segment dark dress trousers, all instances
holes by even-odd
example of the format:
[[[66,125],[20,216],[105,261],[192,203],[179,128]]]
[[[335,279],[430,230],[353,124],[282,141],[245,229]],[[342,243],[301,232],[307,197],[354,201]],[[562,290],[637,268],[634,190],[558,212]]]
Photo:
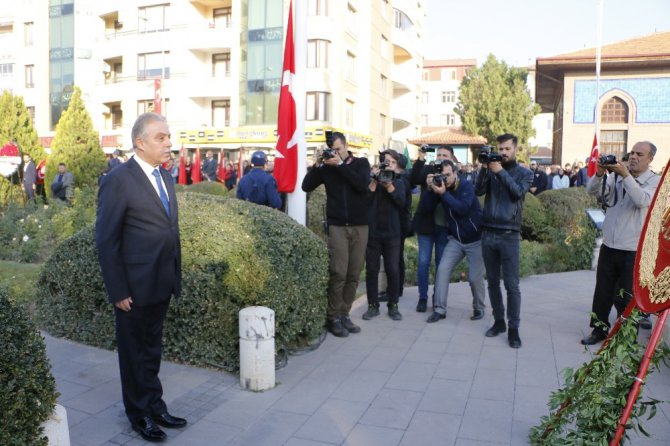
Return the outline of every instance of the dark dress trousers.
[[[163,323],[171,296],[179,297],[181,290],[181,259],[177,203],[172,178],[166,170],[159,168],[169,199],[170,212],[168,216],[159,196],[135,158],[130,159],[113,170],[102,179],[99,190],[96,229],[96,244],[105,286],[112,304],[128,297],[132,298],[133,303],[130,312],[125,312],[115,307],[117,345],[124,403],[127,416],[132,424],[146,416],[162,414],[167,410],[162,398],[162,387],[158,375],[160,368]]]

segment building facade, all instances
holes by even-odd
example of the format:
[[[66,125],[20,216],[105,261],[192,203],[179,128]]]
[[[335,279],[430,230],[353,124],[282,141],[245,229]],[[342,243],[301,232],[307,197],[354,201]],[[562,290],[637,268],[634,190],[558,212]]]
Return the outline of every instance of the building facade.
[[[106,151],[131,148],[130,127],[140,113],[155,110],[166,116],[178,146],[221,149],[231,161],[239,157],[240,149],[273,148],[276,141],[277,110],[289,0],[175,0],[168,2],[137,0],[98,1],[92,0],[18,0],[0,5],[0,87],[23,97],[39,134],[47,146],[74,86],[78,86]],[[375,157],[377,149],[416,135],[417,129],[423,11],[422,1],[396,0],[365,1],[359,0],[307,0],[306,135],[309,150],[325,143],[325,129],[337,129],[348,135],[351,147],[360,155]]]
[[[557,56],[537,59],[536,100],[541,106],[543,111],[554,114],[553,161],[556,165],[585,160],[590,154],[597,118],[599,131],[598,137],[601,154],[614,154],[619,158],[629,151],[635,142],[645,140],[653,142],[659,148],[651,167],[659,173],[670,157],[670,52],[670,31],[627,40],[604,46],[602,52],[600,89],[596,89],[595,62],[595,48]]]

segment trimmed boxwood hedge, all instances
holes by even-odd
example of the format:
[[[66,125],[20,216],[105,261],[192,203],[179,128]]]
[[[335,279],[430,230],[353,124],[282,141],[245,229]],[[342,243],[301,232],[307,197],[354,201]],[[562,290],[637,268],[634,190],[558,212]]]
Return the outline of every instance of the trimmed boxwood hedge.
[[[57,396],[55,381],[50,371],[50,365],[46,355],[45,342],[22,308],[12,301],[6,288],[0,288],[0,444],[4,446],[47,445],[47,438],[43,436],[42,423],[49,419],[55,407]]]
[[[303,345],[321,334],[325,320],[328,256],[326,245],[310,231],[284,214],[269,208],[240,200],[196,193],[178,193],[183,264],[182,296],[179,302],[173,301],[167,316],[163,339],[165,357],[196,365],[213,365],[235,370],[239,365],[238,332],[238,311],[245,307],[256,305],[267,306],[275,311],[277,348]],[[92,225],[64,242],[46,263],[38,282],[38,320],[50,333],[104,348],[113,348],[115,343],[112,307],[107,301],[94,242],[94,229]]]

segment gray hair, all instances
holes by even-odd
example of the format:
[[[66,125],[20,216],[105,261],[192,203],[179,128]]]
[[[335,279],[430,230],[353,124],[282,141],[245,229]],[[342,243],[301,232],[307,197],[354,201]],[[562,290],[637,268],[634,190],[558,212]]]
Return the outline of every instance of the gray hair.
[[[151,122],[159,121],[160,122],[167,122],[165,117],[156,113],[152,112],[148,112],[138,116],[132,128],[131,135],[132,142],[133,148],[136,148],[136,139],[146,135],[145,130],[147,125]]]
[[[648,145],[650,149],[650,153],[651,157],[654,157],[657,151],[657,148],[652,142],[648,141],[641,141],[641,143],[646,144]]]

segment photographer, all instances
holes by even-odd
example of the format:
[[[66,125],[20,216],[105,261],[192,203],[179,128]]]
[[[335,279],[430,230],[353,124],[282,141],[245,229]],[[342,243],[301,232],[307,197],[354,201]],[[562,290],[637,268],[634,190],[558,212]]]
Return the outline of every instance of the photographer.
[[[521,348],[519,332],[521,296],[519,285],[520,231],[524,198],[533,181],[533,172],[517,164],[516,157],[518,138],[512,134],[504,134],[497,137],[497,146],[498,152],[488,151],[483,147],[479,157],[481,168],[476,184],[476,194],[480,196],[486,194],[483,213],[482,251],[487,275],[489,296],[495,323],[486,333],[486,337],[494,337],[506,331],[505,312],[500,285],[500,272],[502,267],[504,285],[507,293],[507,318],[509,323],[508,342],[511,348]]]
[[[400,263],[401,243],[404,239],[402,231],[404,227],[403,220],[406,210],[406,181],[399,176],[400,170],[398,163],[401,157],[395,150],[389,150],[381,153],[381,161],[379,166],[374,166],[370,174],[372,179],[368,187],[368,222],[369,234],[366,252],[366,284],[368,303],[368,309],[362,318],[368,320],[379,315],[378,286],[378,278],[380,266],[380,256],[384,257],[384,266],[387,278],[388,314],[390,318],[397,321],[402,319],[398,306],[400,271]]]
[[[330,255],[328,293],[327,328],[334,336],[345,337],[350,333],[359,333],[361,329],[350,320],[349,313],[354,300],[364,259],[368,236],[367,196],[370,170],[370,165],[366,158],[357,158],[347,151],[346,137],[341,133],[332,132],[332,141],[328,149],[318,150],[316,164],[307,172],[302,184],[303,191],[310,192],[323,184],[326,189],[326,213],[328,228],[328,248]]]
[[[473,183],[469,181],[458,178],[451,161],[443,161],[441,174],[428,175],[429,189],[419,202],[419,208],[432,210],[441,205],[446,212],[449,230],[448,242],[439,263],[435,280],[435,309],[426,322],[432,323],[445,318],[447,313],[446,306],[450,280],[453,268],[466,256],[468,263],[468,278],[473,298],[473,314],[471,320],[483,319],[485,303],[484,265],[481,248],[481,233],[482,211],[479,201],[475,195]]]
[[[580,341],[584,345],[592,345],[606,339],[609,327],[609,316],[612,306],[616,308],[617,314],[621,315],[632,297],[633,270],[639,238],[647,212],[656,189],[661,179],[648,168],[656,153],[656,146],[647,140],[635,144],[630,152],[628,167],[623,163],[617,162],[613,155],[602,156],[598,161],[596,175],[589,180],[586,187],[589,194],[597,196],[607,209],[602,229],[603,239],[598,259],[595,288],[593,298],[592,311],[595,315],[591,320],[592,333]]]
[[[446,245],[448,235],[446,214],[440,206],[433,211],[416,212],[413,221],[413,228],[418,240],[418,257],[417,278],[419,293],[419,298],[416,308],[416,312],[426,312],[428,294],[430,265],[434,247],[435,251],[435,263],[436,269]],[[428,186],[426,182],[428,175],[436,173],[437,166],[445,160],[454,161],[453,148],[446,146],[441,146],[436,149],[436,159],[435,164],[426,165],[425,158],[427,151],[431,149],[427,146],[422,146],[418,153],[418,159],[414,162],[410,175],[410,183],[412,187],[420,185],[422,197]]]

